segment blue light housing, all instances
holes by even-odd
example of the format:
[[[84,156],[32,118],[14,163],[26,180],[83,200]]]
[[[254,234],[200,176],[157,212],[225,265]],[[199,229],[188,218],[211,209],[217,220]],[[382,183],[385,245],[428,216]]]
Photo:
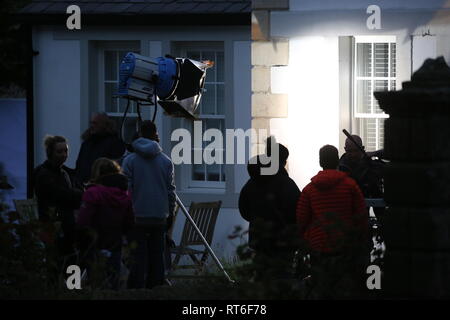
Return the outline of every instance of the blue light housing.
[[[158,72],[159,70],[158,79],[156,85],[156,90],[157,96],[161,99],[166,99],[173,95],[176,88],[179,77],[179,68],[176,60],[171,58],[166,58],[160,57],[156,59],[158,62]]]
[[[125,55],[119,67],[119,85],[117,95],[121,97],[139,101],[145,101],[153,104],[156,95],[159,99],[158,103],[170,116],[181,117],[195,118],[195,112],[200,102],[205,81],[206,69],[212,65],[205,63],[183,58],[175,58],[168,56],[154,59],[130,52]]]

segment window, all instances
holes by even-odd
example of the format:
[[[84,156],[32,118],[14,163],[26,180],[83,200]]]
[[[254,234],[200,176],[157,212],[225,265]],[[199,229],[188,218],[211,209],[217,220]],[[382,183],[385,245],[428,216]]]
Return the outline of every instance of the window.
[[[202,122],[202,131],[213,128],[218,129],[222,132],[222,136],[225,137],[225,101],[224,92],[225,88],[224,75],[224,52],[222,43],[177,43],[177,51],[181,57],[186,57],[197,61],[210,60],[214,62],[214,66],[207,70],[204,90],[200,104],[196,111],[196,115]],[[199,164],[186,165],[184,176],[190,181],[188,187],[225,188],[225,183],[226,177],[224,164],[212,164],[208,165],[203,163]],[[201,152],[210,142],[202,141],[202,150],[194,148],[194,144],[192,141],[192,148],[191,159],[194,159],[194,152]],[[194,123],[190,120],[182,120],[182,126],[188,129],[193,133],[193,129]],[[223,148],[222,153],[225,161],[225,151]]]
[[[396,46],[395,37],[355,37],[354,55],[353,110],[352,109],[354,127],[353,131],[360,135],[362,139],[367,151],[379,150],[383,148],[384,136],[384,120],[389,117],[380,108],[373,94],[376,91],[396,90]]]
[[[99,68],[100,82],[99,99],[100,111],[106,112],[116,123],[118,131],[122,124],[123,115],[127,105],[127,100],[115,96],[118,90],[119,74],[119,68],[122,58],[129,52],[139,53],[139,42],[118,42],[116,43],[108,43],[103,45],[100,50]],[[137,106],[136,102],[130,100],[130,104],[128,110],[127,117],[121,133],[126,142],[130,142],[137,129]]]

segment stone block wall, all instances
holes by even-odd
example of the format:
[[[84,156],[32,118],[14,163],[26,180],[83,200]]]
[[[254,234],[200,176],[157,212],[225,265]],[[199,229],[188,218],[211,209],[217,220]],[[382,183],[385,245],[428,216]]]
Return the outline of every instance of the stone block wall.
[[[272,93],[271,86],[271,69],[275,67],[288,65],[289,61],[289,41],[286,39],[272,38],[270,35],[270,16],[272,11],[289,10],[289,0],[252,0],[252,44],[251,51],[252,73],[252,103],[251,107],[252,121],[252,127],[257,130],[264,129],[270,134],[270,120],[276,118],[286,118],[288,115],[288,98],[286,94],[278,94]],[[252,154],[255,155],[260,150],[264,150],[262,145],[264,142],[264,137],[258,137],[258,139],[254,139],[254,145],[252,145]]]

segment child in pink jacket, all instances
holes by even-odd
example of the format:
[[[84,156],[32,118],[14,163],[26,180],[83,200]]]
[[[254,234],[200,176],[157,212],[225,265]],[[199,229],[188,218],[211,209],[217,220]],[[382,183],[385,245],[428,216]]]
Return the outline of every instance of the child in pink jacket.
[[[117,289],[120,271],[123,239],[134,224],[134,216],[131,197],[127,190],[127,178],[121,174],[121,168],[116,162],[105,158],[99,158],[94,163],[92,169],[92,178],[82,198],[82,203],[79,214],[77,218],[77,225],[94,231],[95,237],[95,241],[91,243],[87,253],[90,259],[97,257],[101,253],[107,257],[107,264],[112,287]]]

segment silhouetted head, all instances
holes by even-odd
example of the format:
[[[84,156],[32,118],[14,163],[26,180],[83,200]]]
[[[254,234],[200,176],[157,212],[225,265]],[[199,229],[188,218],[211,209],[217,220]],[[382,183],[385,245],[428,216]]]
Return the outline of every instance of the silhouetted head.
[[[44,144],[46,151],[47,158],[55,167],[60,167],[64,164],[67,159],[68,155],[68,149],[67,138],[60,136],[55,136],[47,135],[44,139]]]
[[[111,135],[117,133],[116,128],[116,123],[105,113],[94,113],[91,117],[90,121],[90,125],[88,129],[83,133],[82,138],[84,140],[88,139],[93,135]]]
[[[251,178],[255,178],[260,175],[260,167],[259,158],[260,157],[256,156],[252,158],[251,158],[248,163],[247,166],[247,170],[250,177]]]
[[[116,174],[121,172],[121,168],[117,162],[109,159],[107,158],[102,157],[95,160],[92,166],[91,181],[95,183],[99,181],[102,177],[109,175]]]
[[[259,155],[252,157],[248,162],[247,166],[247,170],[250,177],[254,179],[260,177],[270,177],[268,176],[263,176],[261,173],[261,168],[266,168],[270,167],[270,163],[264,165],[261,161],[261,155]]]
[[[141,137],[159,142],[159,138],[156,125],[151,121],[150,120],[146,120],[142,122],[139,133],[140,137]]]
[[[331,145],[325,145],[320,149],[319,153],[319,157],[320,165],[324,170],[333,169],[337,169],[339,162],[339,156],[337,148]]]
[[[357,135],[352,135],[353,140],[355,141],[357,145],[356,146],[348,137],[346,140],[344,149],[348,158],[351,162],[357,162],[363,157],[363,153],[358,146],[364,149],[364,147],[362,143],[362,138]]]
[[[287,160],[289,156],[289,150],[283,145],[279,143],[275,142],[275,146],[278,150],[279,162],[279,168],[283,168],[286,166]],[[273,137],[272,136],[266,139],[266,152],[267,156],[271,157],[272,155],[272,141]]]

